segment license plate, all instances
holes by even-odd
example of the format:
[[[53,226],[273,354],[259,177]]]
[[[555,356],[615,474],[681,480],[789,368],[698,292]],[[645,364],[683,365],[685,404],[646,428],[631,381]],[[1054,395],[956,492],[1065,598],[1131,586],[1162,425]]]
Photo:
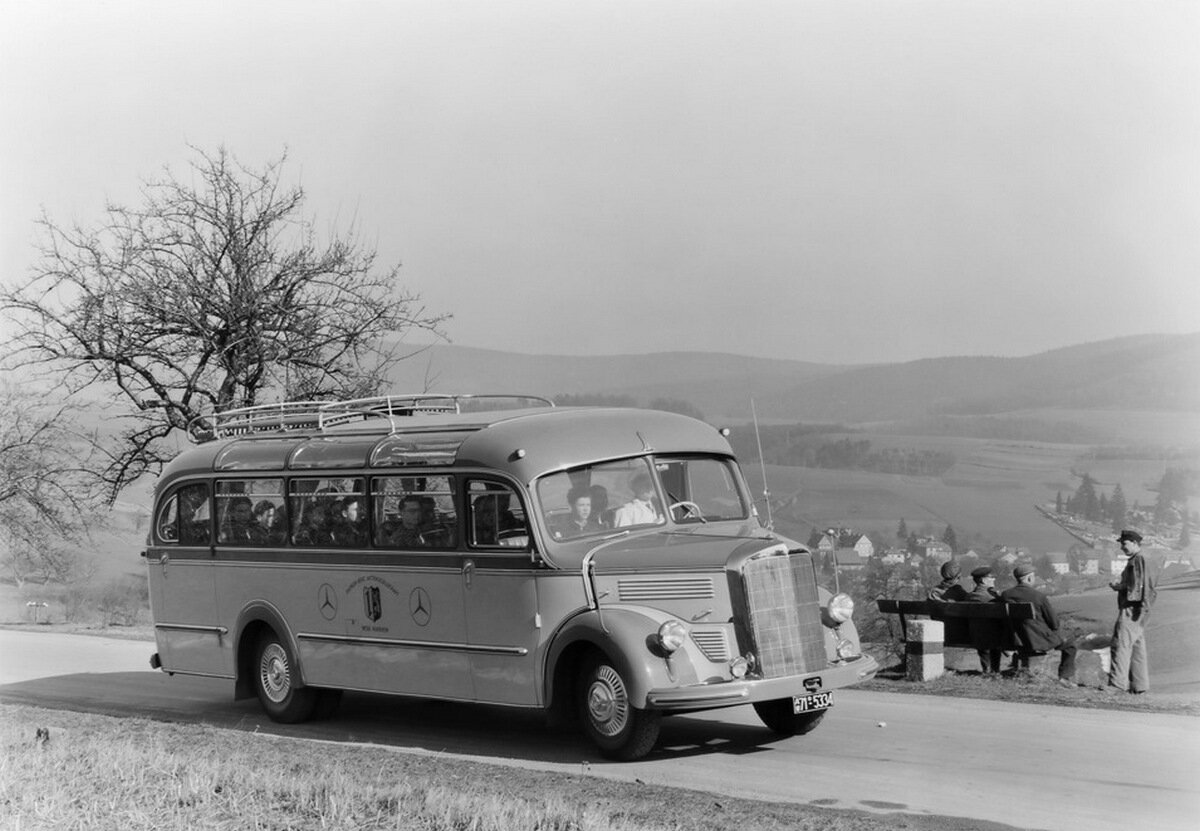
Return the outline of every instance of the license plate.
[[[802,713],[826,709],[833,706],[832,692],[822,692],[813,694],[798,696],[793,696],[793,712],[797,714]]]

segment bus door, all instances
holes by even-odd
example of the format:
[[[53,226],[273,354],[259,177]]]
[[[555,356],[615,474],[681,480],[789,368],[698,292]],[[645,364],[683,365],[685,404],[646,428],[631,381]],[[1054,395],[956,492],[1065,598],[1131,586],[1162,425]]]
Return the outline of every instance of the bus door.
[[[189,674],[230,676],[222,653],[229,641],[228,632],[221,626],[217,614],[209,484],[201,482],[180,486],[159,505],[150,545],[146,553],[151,603],[159,656],[164,670]]]
[[[532,541],[527,515],[517,493],[505,483],[474,478],[466,483],[468,555],[463,564],[461,579],[465,601],[467,629],[476,694],[481,701],[523,705],[538,705],[537,648],[540,639],[536,571],[529,552]]]

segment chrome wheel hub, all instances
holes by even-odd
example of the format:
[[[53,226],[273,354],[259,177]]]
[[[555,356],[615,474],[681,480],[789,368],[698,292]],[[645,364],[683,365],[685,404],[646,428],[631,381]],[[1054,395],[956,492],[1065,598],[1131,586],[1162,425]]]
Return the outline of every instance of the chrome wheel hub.
[[[623,730],[628,722],[630,711],[628,696],[624,683],[617,672],[609,666],[600,666],[597,676],[590,684],[587,695],[587,706],[589,718],[597,731],[604,736],[615,736]]]
[[[260,661],[260,678],[261,686],[268,699],[276,703],[281,703],[287,696],[291,689],[290,668],[286,652],[279,643],[271,643],[263,651]]]

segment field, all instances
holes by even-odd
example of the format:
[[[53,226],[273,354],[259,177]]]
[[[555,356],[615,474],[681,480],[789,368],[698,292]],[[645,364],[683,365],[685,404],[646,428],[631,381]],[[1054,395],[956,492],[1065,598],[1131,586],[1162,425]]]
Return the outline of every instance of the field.
[[[1067,550],[1077,540],[1037,512],[1033,506],[1053,502],[1058,491],[1067,497],[1078,487],[1082,473],[1090,473],[1106,492],[1119,482],[1129,503],[1152,504],[1156,495],[1151,490],[1170,463],[1159,460],[1093,460],[1086,446],[1037,442],[921,436],[901,436],[867,432],[853,434],[853,438],[870,440],[873,448],[897,447],[954,452],[958,462],[942,477],[910,477],[894,474],[772,466],[766,468],[778,528],[786,533],[806,537],[812,527],[849,526],[864,533],[876,531],[891,541],[902,518],[910,530],[919,532],[926,522],[939,536],[947,523],[955,526],[960,544],[1020,546],[1036,553]],[[761,495],[763,469],[747,465],[745,472],[755,495]]]

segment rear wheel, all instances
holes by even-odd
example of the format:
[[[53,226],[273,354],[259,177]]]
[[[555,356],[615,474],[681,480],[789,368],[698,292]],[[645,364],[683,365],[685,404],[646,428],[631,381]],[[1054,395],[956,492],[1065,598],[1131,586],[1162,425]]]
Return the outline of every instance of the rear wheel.
[[[259,639],[255,655],[255,688],[262,706],[273,721],[284,723],[295,723],[308,719],[312,714],[317,702],[317,690],[300,686],[298,668],[295,660],[283,640],[273,631],[267,631]]]
[[[579,709],[585,732],[606,757],[625,761],[640,758],[650,752],[658,738],[660,716],[657,712],[636,708],[631,705],[626,683],[619,672],[604,657],[597,657],[585,663],[579,679]]]
[[[826,714],[826,710],[804,713],[794,713],[792,699],[788,698],[756,703],[752,704],[759,717],[768,728],[781,735],[789,736],[806,734],[814,730]]]

